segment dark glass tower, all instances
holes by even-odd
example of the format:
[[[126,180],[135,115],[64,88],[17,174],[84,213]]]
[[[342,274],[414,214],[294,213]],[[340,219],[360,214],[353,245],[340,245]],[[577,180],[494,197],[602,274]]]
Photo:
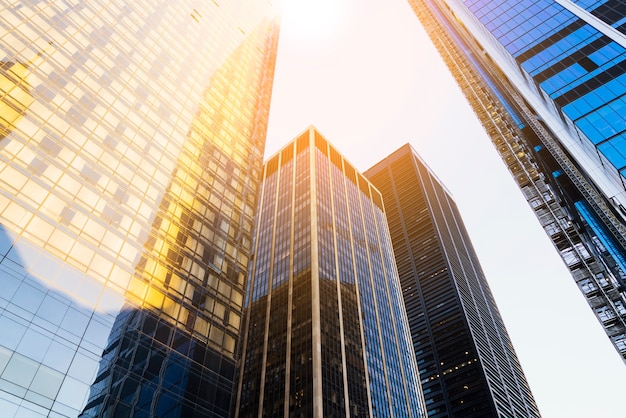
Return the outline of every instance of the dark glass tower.
[[[5,416],[229,416],[234,404],[237,353],[258,183],[260,179],[278,33],[277,10],[267,2],[109,1],[71,2],[4,2],[0,19],[0,90],[0,279],[0,408]]]
[[[446,189],[409,145],[405,145],[367,171],[365,175],[382,193],[416,357],[427,410],[428,417],[538,417],[539,413],[491,293],[456,206]]]
[[[239,395],[239,416],[356,417],[424,416],[415,359],[412,354],[409,331],[380,193],[313,128],[310,128],[266,162],[260,196],[250,283],[246,301],[247,311],[242,373]]]
[[[626,42],[623,3],[618,1],[527,0],[523,1],[466,1],[410,0],[411,5],[460,86],[520,188],[618,352],[626,360],[626,163]]]

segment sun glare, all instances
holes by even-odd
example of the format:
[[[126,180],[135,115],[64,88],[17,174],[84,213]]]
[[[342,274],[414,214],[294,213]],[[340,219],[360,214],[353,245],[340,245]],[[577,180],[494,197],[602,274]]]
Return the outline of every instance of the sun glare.
[[[338,33],[341,27],[341,23],[344,13],[344,5],[342,1],[338,0],[285,0],[283,8],[283,30],[288,31],[301,42],[314,43],[323,43],[329,40]]]

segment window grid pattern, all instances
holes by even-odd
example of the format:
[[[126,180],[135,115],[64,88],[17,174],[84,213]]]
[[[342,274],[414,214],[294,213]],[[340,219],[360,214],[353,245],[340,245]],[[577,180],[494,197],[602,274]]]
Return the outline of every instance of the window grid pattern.
[[[574,127],[576,135],[586,139],[596,151],[592,157],[613,168],[612,173],[618,173],[623,177],[626,172],[626,91],[623,77],[626,73],[626,49],[615,41],[610,36],[587,24],[556,3],[547,1],[531,1],[513,2],[502,0],[496,2],[466,1],[466,6],[507,50],[540,89],[545,99],[553,102],[557,116]],[[591,14],[624,33],[626,6],[620,1],[585,1],[575,2]]]
[[[232,2],[220,6],[215,2],[131,2],[117,1],[80,3],[35,1],[2,5],[0,33],[5,45],[0,66],[0,215],[4,246],[0,266],[12,278],[8,293],[2,292],[1,332],[18,329],[40,348],[35,352],[17,343],[0,343],[9,373],[0,393],[1,408],[11,414],[28,413],[62,416],[138,413],[157,409],[162,413],[205,416],[210,409],[220,416],[229,415],[235,356],[256,200],[278,30],[271,18],[275,11],[266,4]],[[151,346],[164,360],[145,363],[146,347]],[[14,380],[13,373],[24,369],[26,378]],[[186,381],[190,390],[180,392]]]
[[[413,341],[413,347],[418,366],[428,415],[432,417],[459,416],[527,416],[529,409],[539,416],[490,292],[455,205],[443,187],[416,155],[410,146],[406,145],[365,173],[381,191],[384,197],[388,222]]]
[[[370,399],[375,416],[422,416],[422,405],[414,358],[400,353],[409,351],[408,327],[398,287],[390,294],[388,282],[397,281],[392,255],[389,238],[381,242],[379,236],[388,233],[383,222],[382,201],[376,190],[317,132],[311,128],[266,162],[261,204],[259,232],[265,223],[273,225],[268,234],[257,233],[258,247],[250,279],[260,298],[253,299],[249,311],[250,318],[244,350],[240,416],[279,415],[311,416],[314,412],[314,375],[321,379],[321,413],[325,416],[370,416]],[[275,269],[279,262],[261,253],[270,247],[279,261],[283,241],[290,241],[278,232],[293,230],[293,270],[289,279],[293,299],[282,297],[284,283],[272,288],[266,280],[257,286],[257,272],[265,271],[269,262]],[[286,339],[290,375],[282,378],[287,367],[273,363],[274,353],[285,347],[280,339]],[[291,202],[278,203],[282,194],[268,191],[283,184],[295,188]],[[313,331],[319,328],[321,345],[321,365],[313,364]],[[285,330],[284,317],[285,308],[292,313],[286,327],[292,334],[271,333],[273,325]],[[273,394],[272,384],[289,393],[289,401]],[[311,286],[318,282],[320,299],[313,301]],[[256,310],[255,303],[267,299],[272,306]],[[312,281],[312,264],[316,261],[319,281]],[[258,316],[266,317],[270,324],[262,327],[255,321]],[[293,214],[293,218],[280,220],[282,208]],[[311,201],[317,202],[316,219],[311,219]],[[319,324],[312,324],[313,310],[319,310]],[[317,242],[311,242],[311,226],[316,226]],[[312,259],[312,244],[316,246],[317,261]],[[316,175],[311,186],[311,167],[313,163]],[[276,222],[265,217],[264,213],[274,213]],[[254,407],[262,401],[265,405],[262,412]],[[249,379],[261,373],[260,383]],[[261,338],[259,328],[270,330]],[[284,159],[295,149],[295,158]],[[295,172],[289,167],[295,159]],[[296,181],[283,179],[283,174]],[[390,247],[381,251],[381,244]]]

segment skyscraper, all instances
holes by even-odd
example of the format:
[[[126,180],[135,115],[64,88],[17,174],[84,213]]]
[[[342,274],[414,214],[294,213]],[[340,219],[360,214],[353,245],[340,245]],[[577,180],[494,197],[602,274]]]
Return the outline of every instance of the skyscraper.
[[[293,416],[302,417],[353,416],[423,416],[422,401],[415,362],[381,197],[379,192],[315,130],[311,127],[266,162],[260,196],[250,283],[246,300],[247,309],[239,395],[239,416]]]
[[[411,5],[447,64],[523,193],[618,352],[626,361],[626,182],[626,144],[626,44],[623,3],[615,1],[548,1],[540,0],[480,2],[410,0]]]
[[[161,416],[228,416],[232,410],[237,348],[257,192],[260,177],[278,34],[277,9],[268,2],[193,2],[181,1],[131,2],[28,2],[2,4],[0,88],[0,269],[0,408],[5,415],[86,416],[151,414]]]
[[[408,143],[368,170],[364,174],[382,193],[411,333],[428,415],[432,417],[469,416],[527,417],[540,416],[537,408],[455,203],[445,188]]]

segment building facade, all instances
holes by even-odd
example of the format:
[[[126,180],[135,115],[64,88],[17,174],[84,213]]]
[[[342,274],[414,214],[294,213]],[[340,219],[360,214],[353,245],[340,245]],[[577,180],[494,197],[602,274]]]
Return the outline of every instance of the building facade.
[[[309,128],[266,162],[260,196],[249,290],[246,298],[247,314],[238,400],[240,417],[273,416],[317,417],[423,416],[422,401],[415,362],[412,354],[409,331],[380,193],[313,128]]]
[[[626,142],[626,45],[624,4],[617,1],[544,1],[540,0],[481,2],[410,0],[411,5],[457,81],[547,234],[552,241],[621,357],[626,360],[626,215],[625,204]]]
[[[0,408],[6,416],[229,416],[233,407],[238,343],[258,184],[260,179],[278,33],[277,7],[265,2],[230,1],[74,2],[27,1],[2,3],[0,74],[0,272]]]
[[[364,174],[382,193],[417,362],[427,411],[429,417],[538,417],[539,413],[514,350],[455,203],[445,188],[411,147],[408,143],[368,170]]]

